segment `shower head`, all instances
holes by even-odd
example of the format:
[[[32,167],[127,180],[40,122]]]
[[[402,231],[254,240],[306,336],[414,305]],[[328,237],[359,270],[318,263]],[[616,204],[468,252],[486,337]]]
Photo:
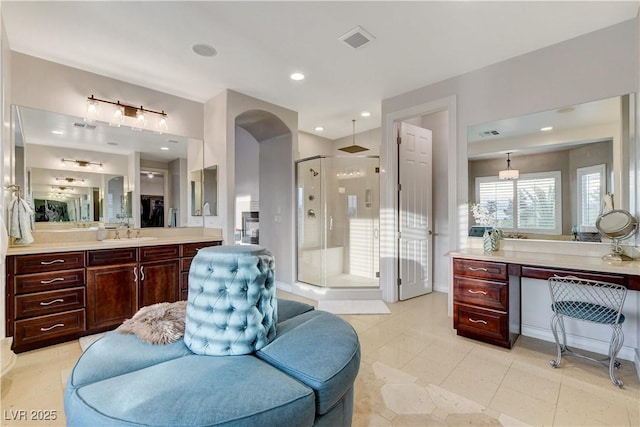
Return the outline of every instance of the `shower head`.
[[[352,120],[353,129],[352,144],[352,145],[340,148],[339,149],[339,150],[344,151],[348,153],[356,153],[369,150],[368,148],[358,145],[355,142],[355,120]]]
[[[313,175],[315,177],[320,173],[316,171],[312,168],[310,168],[310,171]]]

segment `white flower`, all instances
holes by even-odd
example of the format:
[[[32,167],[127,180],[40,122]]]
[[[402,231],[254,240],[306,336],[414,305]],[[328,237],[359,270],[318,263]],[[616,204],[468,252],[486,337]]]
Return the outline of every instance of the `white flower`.
[[[486,207],[476,203],[471,203],[470,206],[473,216],[477,224],[483,226],[491,226],[494,221],[494,217],[490,211]]]

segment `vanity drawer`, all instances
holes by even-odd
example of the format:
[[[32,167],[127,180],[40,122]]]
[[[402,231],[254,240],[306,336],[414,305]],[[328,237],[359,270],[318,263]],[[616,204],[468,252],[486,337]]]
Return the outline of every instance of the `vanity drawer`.
[[[67,270],[45,273],[15,276],[14,281],[16,295],[33,292],[37,292],[61,289],[78,286],[84,286],[85,282],[85,268],[79,269]]]
[[[458,335],[496,343],[503,343],[507,342],[509,338],[508,319],[508,314],[477,307],[469,306],[462,304],[454,304],[454,326],[457,330]]]
[[[87,252],[87,267],[94,267],[112,265],[126,264],[134,262],[137,262],[137,253],[136,248],[123,248],[119,249],[114,249],[94,250]]]
[[[492,308],[499,310],[508,310],[508,286],[506,282],[500,282],[456,276],[454,279],[454,301],[483,307]]]
[[[22,255],[14,257],[15,266],[14,270],[15,274],[27,274],[78,268],[82,268],[85,266],[84,259],[84,252],[69,252],[65,253],[40,254],[36,255]]]
[[[181,255],[183,257],[191,257],[195,256],[198,251],[199,250],[205,247],[216,246],[222,245],[220,241],[207,241],[209,242],[186,243],[181,245],[181,250],[182,248]]]
[[[56,314],[37,317],[23,320],[15,321],[14,347],[20,347],[52,338],[81,333],[85,331],[85,309],[80,309],[72,311]]]
[[[159,246],[139,247],[140,255],[140,262],[152,261],[159,260],[167,259],[178,258],[180,253],[180,249],[179,245],[163,245]]]
[[[84,308],[85,302],[85,287],[78,287],[64,290],[33,293],[28,295],[20,295],[15,298],[15,315],[16,319],[45,315],[59,312]]]
[[[507,280],[508,276],[508,271],[507,264],[503,263],[455,258],[453,261],[453,265],[454,275],[458,275],[477,278],[482,278],[500,280]]]
[[[606,273],[585,272],[574,270],[557,269],[551,268],[526,266],[522,266],[521,271],[522,277],[532,278],[544,280],[547,280],[551,277],[558,276],[562,277],[567,276],[574,276],[582,279],[603,281],[622,285],[626,285],[625,276]]]

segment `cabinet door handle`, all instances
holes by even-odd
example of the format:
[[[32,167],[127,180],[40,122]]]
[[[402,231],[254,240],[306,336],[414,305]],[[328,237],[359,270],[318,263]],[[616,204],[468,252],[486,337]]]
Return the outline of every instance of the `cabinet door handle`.
[[[49,265],[57,263],[63,263],[66,261],[63,259],[54,259],[56,260],[48,261],[41,261],[40,264],[43,265]]]
[[[489,269],[480,267],[478,268],[469,267],[467,268],[471,271],[481,271],[488,272],[488,270]]]
[[[478,294],[487,295],[487,292],[485,291],[478,291],[470,289],[469,288],[468,293],[474,294]]]
[[[41,280],[40,283],[43,284],[50,284],[56,282],[63,281],[66,279],[58,277],[50,280]]]
[[[467,319],[472,323],[480,323],[486,325],[489,323],[484,320],[480,319],[477,320],[470,318]]]
[[[43,306],[48,306],[52,304],[60,302],[64,302],[64,299],[56,299],[49,302],[40,302],[40,305]]]
[[[141,277],[141,281],[144,281],[145,279],[144,270],[144,266],[141,266],[140,269]]]
[[[59,323],[47,328],[40,328],[40,331],[43,332],[49,331],[56,328],[60,327],[64,327],[66,325],[63,323]]]
[[[137,282],[138,282],[137,266],[136,268],[135,266],[133,270],[134,276],[134,281]]]

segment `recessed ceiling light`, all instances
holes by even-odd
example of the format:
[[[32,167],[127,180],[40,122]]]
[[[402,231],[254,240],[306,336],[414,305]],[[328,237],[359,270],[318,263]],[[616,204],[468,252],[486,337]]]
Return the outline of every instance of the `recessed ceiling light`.
[[[205,57],[212,57],[216,55],[217,55],[217,50],[211,46],[207,44],[196,44],[192,46],[192,49],[197,55]]]
[[[551,126],[546,126],[548,127],[543,127],[539,130],[544,132],[549,131],[550,131],[554,128]]]
[[[303,80],[305,78],[304,74],[297,72],[293,73],[290,76],[291,79],[297,81]]]
[[[363,117],[370,117],[371,115],[371,113],[367,111],[364,111],[359,114]]]
[[[170,149],[167,147],[160,147],[160,149],[164,151],[168,151]]]
[[[107,142],[107,145],[117,146],[118,144],[119,143],[113,142]]]
[[[324,131],[324,127],[320,126],[316,126],[318,127],[315,127],[315,131],[320,132]]]
[[[58,135],[62,135],[65,133],[61,130],[54,130],[50,132],[53,134]]]

